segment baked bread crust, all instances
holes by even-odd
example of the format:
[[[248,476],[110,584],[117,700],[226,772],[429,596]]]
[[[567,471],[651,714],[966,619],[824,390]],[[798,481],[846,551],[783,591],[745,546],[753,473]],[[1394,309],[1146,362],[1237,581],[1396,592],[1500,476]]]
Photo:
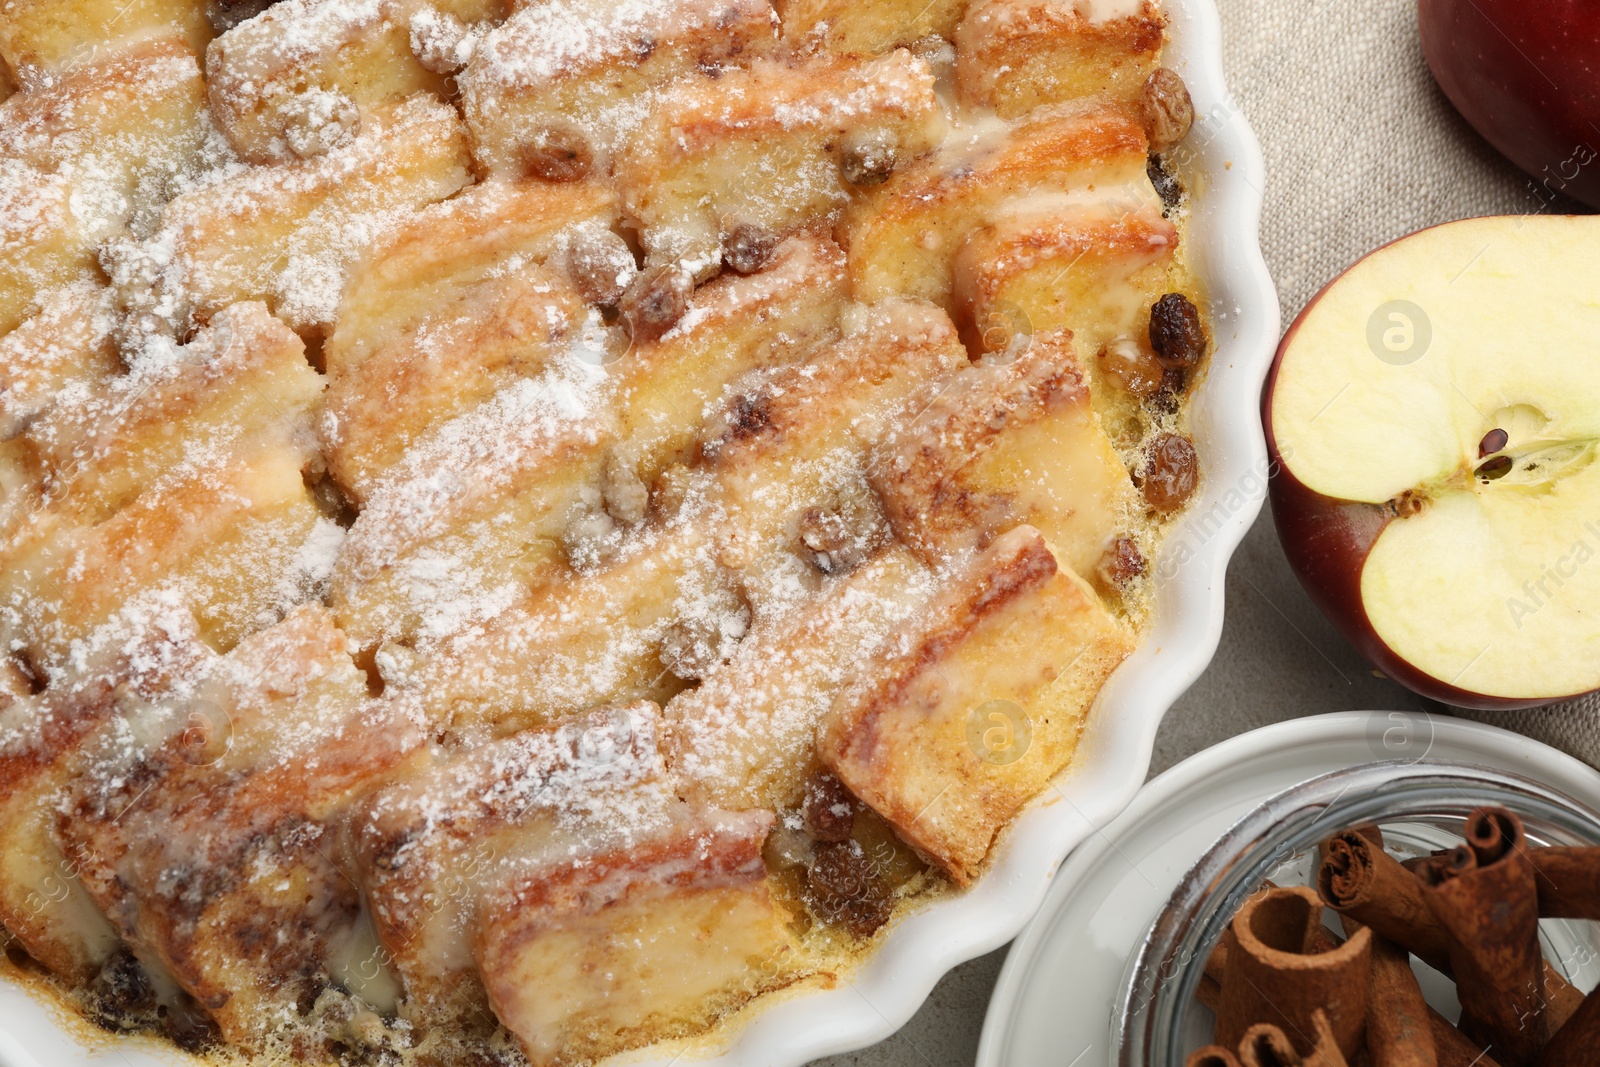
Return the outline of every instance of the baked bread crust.
[[[834,980],[867,956],[900,914],[978,879],[1007,824],[1071,762],[1088,709],[1144,631],[1151,589],[1144,571],[1168,521],[1137,492],[1147,442],[1181,433],[1200,352],[1162,364],[1145,337],[1153,304],[1203,300],[1187,273],[1171,149],[1190,112],[1158,60],[1165,23],[1149,0],[953,0],[928,3],[738,0],[134,0],[113,20],[101,0],[0,0],[0,933],[9,952],[95,1023],[264,1062],[583,1064],[653,1043],[722,1040],[783,987]]]

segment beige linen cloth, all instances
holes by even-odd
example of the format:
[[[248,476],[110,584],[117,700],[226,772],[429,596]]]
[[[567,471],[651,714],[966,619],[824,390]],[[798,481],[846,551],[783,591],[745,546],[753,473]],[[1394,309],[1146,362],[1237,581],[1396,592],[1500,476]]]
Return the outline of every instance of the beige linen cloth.
[[[1415,0],[1218,0],[1224,28],[1225,65],[1229,86],[1262,143],[1268,175],[1261,241],[1282,302],[1285,328],[1321,287],[1362,255],[1384,243],[1431,224],[1485,214],[1568,213],[1587,210],[1565,198],[1552,201],[1467,127],[1432,81],[1418,43]],[[1460,712],[1466,716],[1521,732],[1600,766],[1600,698],[1591,697],[1547,709],[1510,713]]]

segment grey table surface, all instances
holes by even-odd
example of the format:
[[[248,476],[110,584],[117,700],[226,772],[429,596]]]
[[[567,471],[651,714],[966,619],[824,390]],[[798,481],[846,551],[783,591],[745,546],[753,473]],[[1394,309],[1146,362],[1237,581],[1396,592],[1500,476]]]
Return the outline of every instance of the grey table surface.
[[[1261,139],[1268,167],[1262,243],[1280,295],[1285,326],[1322,284],[1368,249],[1429,224],[1478,214],[1583,211],[1572,201],[1543,194],[1492,150],[1452,111],[1429,76],[1416,39],[1414,0],[1218,0],[1224,25],[1226,74],[1232,91]],[[1226,622],[1220,645],[1210,668],[1168,712],[1155,744],[1151,776],[1228,737],[1289,718],[1353,709],[1445,710],[1378,675],[1316,610],[1289,569],[1266,507],[1232,560],[1226,580]],[[953,1067],[973,1064],[988,1003],[1007,950],[1002,949],[963,964],[944,977],[914,1019],[889,1039],[866,1049],[817,1061],[826,1067]]]

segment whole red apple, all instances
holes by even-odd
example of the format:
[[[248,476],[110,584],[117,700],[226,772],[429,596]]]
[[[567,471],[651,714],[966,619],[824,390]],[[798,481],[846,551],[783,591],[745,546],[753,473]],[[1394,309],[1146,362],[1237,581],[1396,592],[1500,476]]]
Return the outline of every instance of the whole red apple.
[[[1600,208],[1600,5],[1591,0],[1418,0],[1419,27],[1424,55],[1440,87],[1466,120],[1496,148],[1534,178],[1544,199],[1559,191]]]
[[[1289,562],[1313,599],[1357,649],[1389,676],[1433,699],[1482,709],[1525,707],[1600,690],[1600,365],[1600,216],[1508,216],[1456,222],[1422,231],[1373,252],[1324,288],[1284,336],[1265,389],[1262,411],[1274,470],[1269,489],[1274,516]]]

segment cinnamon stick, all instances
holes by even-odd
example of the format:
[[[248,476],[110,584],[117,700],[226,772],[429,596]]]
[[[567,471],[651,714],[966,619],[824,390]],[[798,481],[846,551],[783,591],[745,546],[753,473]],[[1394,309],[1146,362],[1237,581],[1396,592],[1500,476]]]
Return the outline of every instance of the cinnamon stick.
[[[1324,858],[1317,875],[1319,895],[1328,906],[1370,928],[1377,935],[1395,943],[1437,969],[1449,974],[1448,933],[1427,904],[1416,876],[1386,852],[1361,835],[1350,830],[1332,837],[1323,847]]]
[[[1348,1063],[1340,1051],[1326,1011],[1319,1009],[1312,1016],[1313,1034],[1313,1047],[1309,1054],[1302,1057],[1280,1027],[1272,1024],[1258,1024],[1246,1030],[1239,1047],[1239,1062],[1245,1067],[1348,1067]]]
[[[1366,1021],[1371,963],[1371,932],[1363,929],[1344,943],[1328,946],[1321,937],[1321,903],[1315,891],[1304,887],[1273,889],[1257,895],[1241,908],[1230,926],[1226,968],[1222,981],[1215,1040],[1224,1046],[1238,1043],[1255,1023],[1271,1023],[1287,1033],[1298,1054],[1311,1055],[1315,1046],[1315,1012],[1325,1011],[1336,1045],[1345,1060],[1354,1058],[1362,1047]]]
[[[1240,1062],[1232,1051],[1224,1047],[1210,1044],[1190,1054],[1186,1061],[1186,1067],[1241,1067]]]
[[[1540,917],[1600,921],[1600,848],[1548,847],[1531,851],[1530,856],[1535,868]]]
[[[1589,994],[1573,1017],[1561,1028],[1544,1048],[1535,1062],[1535,1067],[1593,1067],[1600,1059],[1600,989]]]
[[[1301,1067],[1301,1058],[1281,1028],[1271,1024],[1257,1024],[1247,1029],[1241,1037],[1239,1059],[1244,1067]]]
[[[1372,929],[1374,934],[1393,942],[1449,977],[1454,974],[1449,954],[1450,934],[1427,904],[1420,876],[1356,831],[1333,836],[1322,847],[1323,861],[1317,873],[1318,890],[1326,905]],[[1584,996],[1541,958],[1544,989],[1551,1029],[1558,1028],[1575,1013]],[[1418,871],[1443,864],[1454,866],[1477,860],[1470,846],[1459,846],[1412,864]]]
[[[1374,937],[1372,947],[1372,982],[1367,1019],[1367,1046],[1371,1054],[1373,1067],[1439,1067],[1438,1054],[1426,1002],[1410,961],[1410,954],[1387,939]]]
[[[1441,1015],[1430,1008],[1428,1013],[1430,1028],[1435,1044],[1438,1067],[1499,1067],[1498,1061],[1490,1056],[1489,1051],[1468,1037]]]
[[[1430,1006],[1427,1013],[1429,1028],[1434,1044],[1438,1067],[1501,1067],[1481,1045],[1475,1043]],[[1221,999],[1221,980],[1226,971],[1228,959],[1228,950],[1225,938],[1208,957],[1203,977],[1197,992],[1197,998],[1202,1005],[1215,1011],[1219,1010]],[[1324,926],[1318,938],[1320,944],[1337,945],[1340,939]]]
[[[1549,1037],[1543,960],[1538,939],[1537,892],[1531,863],[1523,846],[1521,821],[1503,808],[1480,808],[1468,815],[1465,845],[1419,869],[1424,898],[1450,936],[1448,950],[1462,1012],[1461,1030],[1475,1040],[1493,1047],[1506,1067],[1531,1065]]]

